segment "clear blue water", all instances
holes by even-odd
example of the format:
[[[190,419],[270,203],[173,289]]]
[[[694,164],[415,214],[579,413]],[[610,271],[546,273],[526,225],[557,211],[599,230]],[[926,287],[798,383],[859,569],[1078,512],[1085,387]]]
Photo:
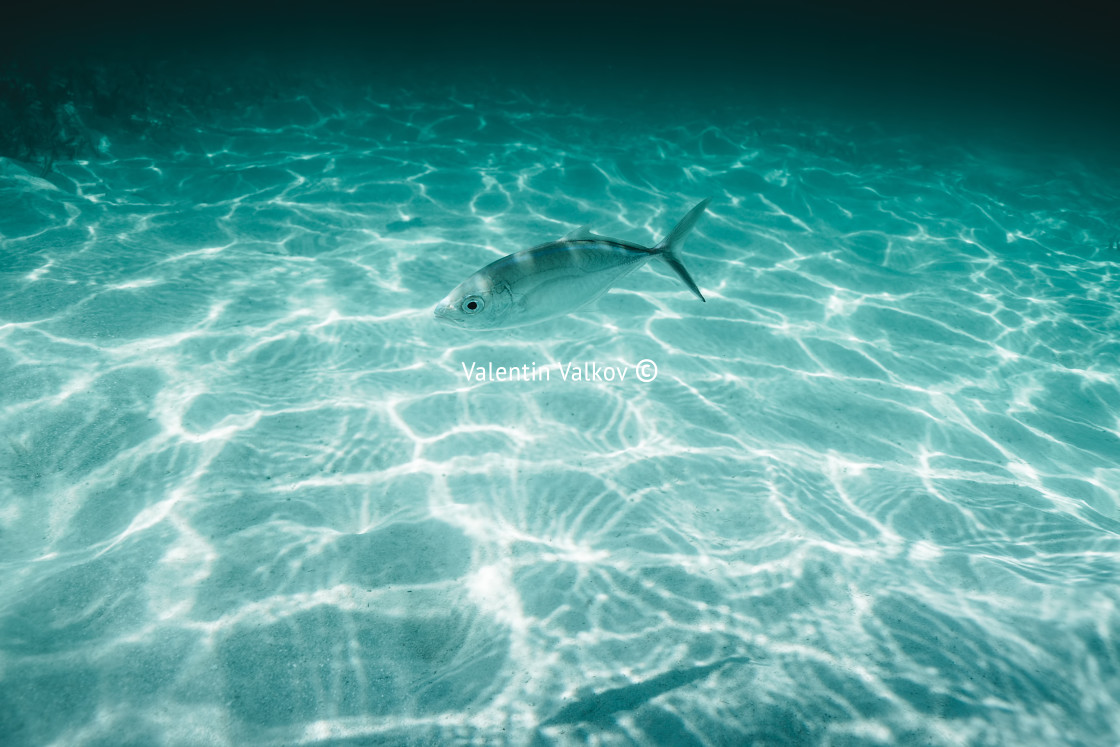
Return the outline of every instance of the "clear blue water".
[[[163,141],[106,132],[101,156],[59,161],[49,173],[10,159],[0,161],[0,740],[7,744],[760,744],[1105,745],[1120,741],[1120,465],[1120,170],[1085,147],[1040,144],[1015,132],[969,138],[934,126],[773,105],[633,110],[481,82],[472,89],[307,91],[183,122]],[[700,198],[715,198],[686,247],[685,260],[709,300],[701,305],[673,276],[643,268],[594,305],[543,325],[481,335],[436,325],[431,306],[469,273],[495,258],[587,225],[600,234],[652,245]],[[463,375],[470,364],[550,369],[548,380],[475,382]],[[625,381],[565,381],[560,366],[629,366]],[[654,361],[657,379],[638,382],[634,365]]]

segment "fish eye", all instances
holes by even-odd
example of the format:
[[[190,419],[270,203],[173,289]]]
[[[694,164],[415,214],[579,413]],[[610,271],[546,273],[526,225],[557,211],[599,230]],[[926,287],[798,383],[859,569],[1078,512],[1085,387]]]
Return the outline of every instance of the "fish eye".
[[[465,298],[461,306],[462,310],[466,313],[471,314],[477,313],[483,310],[485,306],[485,302],[481,297],[472,295]]]

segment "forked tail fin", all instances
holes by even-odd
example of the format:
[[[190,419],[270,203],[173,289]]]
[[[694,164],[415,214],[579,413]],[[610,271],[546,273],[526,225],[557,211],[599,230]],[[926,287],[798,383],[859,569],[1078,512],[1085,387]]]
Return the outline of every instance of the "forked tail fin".
[[[706,300],[695,282],[680,260],[679,251],[685,240],[699,218],[703,214],[712,198],[708,198],[699,203],[686,214],[668,236],[653,248],[659,258],[663,260],[681,279],[702,302]]]

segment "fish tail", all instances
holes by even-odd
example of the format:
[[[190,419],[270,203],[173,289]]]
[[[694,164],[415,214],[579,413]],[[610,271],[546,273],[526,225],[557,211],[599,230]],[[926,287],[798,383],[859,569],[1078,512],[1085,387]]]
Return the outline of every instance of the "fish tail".
[[[653,248],[659,258],[663,260],[681,279],[702,302],[706,300],[680,259],[679,251],[685,240],[699,218],[704,212],[712,198],[707,198],[694,207],[677,225],[668,236]]]

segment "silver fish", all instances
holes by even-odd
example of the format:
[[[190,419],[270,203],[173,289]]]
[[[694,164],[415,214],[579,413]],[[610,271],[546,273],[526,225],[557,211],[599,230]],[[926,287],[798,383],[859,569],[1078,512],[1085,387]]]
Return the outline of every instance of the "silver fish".
[[[561,239],[517,252],[497,260],[471,275],[436,305],[434,313],[439,320],[470,329],[500,329],[532,324],[567,314],[599,298],[625,276],[654,258],[664,261],[702,302],[706,300],[680,260],[679,249],[710,201],[710,197],[696,205],[662,242],[651,248],[624,241],[594,235],[584,226]]]

